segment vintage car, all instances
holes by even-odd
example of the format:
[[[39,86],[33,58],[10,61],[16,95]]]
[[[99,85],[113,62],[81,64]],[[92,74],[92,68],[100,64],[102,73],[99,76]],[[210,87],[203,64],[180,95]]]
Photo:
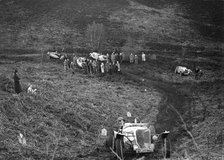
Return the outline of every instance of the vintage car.
[[[90,57],[96,60],[105,61],[107,60],[107,56],[105,55],[99,54],[101,53],[92,52],[91,54],[90,52]]]
[[[126,154],[136,153],[137,154],[142,154],[153,153],[160,154],[159,157],[168,158],[170,157],[170,153],[169,149],[170,147],[168,143],[168,136],[170,132],[169,131],[165,131],[159,134],[155,134],[155,132],[154,127],[150,126],[149,127],[147,123],[125,123],[123,127],[123,128],[122,132],[112,131],[114,132],[108,134],[108,137],[106,142],[106,146],[110,148],[110,149],[118,158],[123,160],[124,159]]]
[[[83,68],[85,64],[86,60],[86,58],[84,57],[78,57],[77,60],[77,66],[81,68]]]
[[[180,74],[182,76],[187,76],[191,74],[193,72],[191,70],[185,67],[181,66],[177,66],[175,69],[175,73],[178,74]]]
[[[54,59],[60,59],[62,55],[56,51],[57,52],[49,52],[51,51],[47,52],[47,54],[51,60],[51,58]]]

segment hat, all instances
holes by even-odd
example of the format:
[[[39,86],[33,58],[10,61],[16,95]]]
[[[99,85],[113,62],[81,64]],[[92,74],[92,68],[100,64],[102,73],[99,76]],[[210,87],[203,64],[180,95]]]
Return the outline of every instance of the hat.
[[[116,120],[119,121],[124,120],[124,118],[122,117],[120,117]]]

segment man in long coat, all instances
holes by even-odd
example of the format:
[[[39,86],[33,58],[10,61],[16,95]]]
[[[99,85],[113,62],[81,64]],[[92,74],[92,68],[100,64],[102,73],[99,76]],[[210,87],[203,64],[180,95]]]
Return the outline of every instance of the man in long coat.
[[[15,92],[18,94],[23,91],[22,90],[20,83],[20,79],[17,74],[18,71],[17,68],[14,72],[14,77],[13,75],[14,82]]]

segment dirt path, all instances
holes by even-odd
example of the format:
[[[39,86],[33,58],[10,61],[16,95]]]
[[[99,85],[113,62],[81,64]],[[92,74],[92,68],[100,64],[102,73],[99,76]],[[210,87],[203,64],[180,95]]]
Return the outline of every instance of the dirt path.
[[[172,132],[173,128],[177,126],[179,121],[179,117],[178,116],[174,111],[169,108],[169,105],[171,105],[177,109],[179,111],[181,111],[186,101],[186,96],[180,94],[174,86],[167,82],[163,82],[158,80],[153,79],[153,78],[146,74],[138,75],[140,74],[133,74],[133,72],[130,73],[130,71],[128,67],[123,70],[124,77],[125,76],[133,80],[147,88],[151,88],[151,87],[155,88],[158,92],[162,94],[162,100],[158,109],[159,111],[157,118],[156,125],[155,123],[156,131],[159,133],[165,130],[167,130],[171,131],[170,139],[174,144],[179,135],[175,134],[172,134]],[[144,82],[141,80],[144,79]]]

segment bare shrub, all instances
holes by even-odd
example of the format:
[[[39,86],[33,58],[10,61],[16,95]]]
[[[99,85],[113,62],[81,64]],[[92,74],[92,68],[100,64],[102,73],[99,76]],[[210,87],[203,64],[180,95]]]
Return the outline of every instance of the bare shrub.
[[[152,54],[150,58],[150,59],[154,60],[158,59],[157,58],[156,54]]]
[[[103,44],[102,46],[104,39],[105,41],[105,31],[104,26],[103,24],[99,24],[94,22],[91,24],[90,24],[87,26],[86,35],[88,46],[89,46],[91,50],[101,50],[103,46]]]

